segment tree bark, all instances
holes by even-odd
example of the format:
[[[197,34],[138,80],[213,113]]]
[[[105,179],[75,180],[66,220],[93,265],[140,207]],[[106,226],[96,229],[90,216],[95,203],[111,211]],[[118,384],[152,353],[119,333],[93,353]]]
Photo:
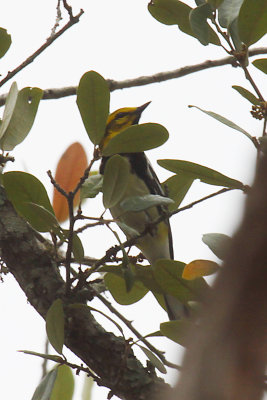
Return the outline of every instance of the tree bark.
[[[168,387],[163,380],[157,377],[155,373],[146,368],[136,359],[130,346],[124,339],[104,330],[93,317],[88,308],[82,307],[74,308],[66,305],[65,310],[66,316],[65,327],[65,343],[99,378],[97,383],[110,389],[111,393],[123,399],[132,400],[141,400],[151,398]],[[44,319],[48,309],[56,298],[64,298],[64,283],[51,250],[44,242],[39,241],[34,231],[22,218],[18,216],[11,203],[7,200],[4,190],[0,186],[0,241],[1,257],[23,290],[29,302]],[[71,299],[77,303],[78,299]]]

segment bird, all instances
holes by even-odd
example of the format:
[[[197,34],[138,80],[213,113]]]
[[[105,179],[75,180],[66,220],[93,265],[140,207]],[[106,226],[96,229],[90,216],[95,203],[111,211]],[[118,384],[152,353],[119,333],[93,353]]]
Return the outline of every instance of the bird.
[[[130,175],[128,183],[121,201],[132,196],[143,196],[149,194],[166,196],[158,178],[150,162],[144,152],[136,153],[121,153],[120,156],[123,156],[129,163],[130,171]],[[135,245],[139,249],[152,267],[158,259],[174,259],[172,235],[169,219],[167,218],[153,227],[143,236],[137,239]],[[103,151],[111,139],[129,127],[139,123],[141,115],[151,102],[148,102],[138,107],[129,107],[121,108],[111,113],[108,117],[104,136],[99,145],[100,151]],[[131,228],[135,232],[142,233],[149,223],[161,215],[166,214],[166,206],[156,206],[152,207],[147,210],[138,212],[128,211],[126,213],[120,205],[121,202],[110,208],[111,216],[116,220],[123,223],[120,228],[129,240],[129,230],[124,229],[125,225]],[[183,318],[186,314],[185,306],[177,299],[169,294],[165,294],[164,298],[169,319],[174,320]],[[102,156],[100,167],[100,174],[104,174],[106,164],[110,156]]]

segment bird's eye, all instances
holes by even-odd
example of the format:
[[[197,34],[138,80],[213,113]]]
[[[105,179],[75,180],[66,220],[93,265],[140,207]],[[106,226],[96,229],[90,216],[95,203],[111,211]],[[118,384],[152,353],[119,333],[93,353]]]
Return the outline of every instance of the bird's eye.
[[[125,113],[124,112],[120,112],[116,115],[116,119],[119,119],[124,117],[125,115]]]

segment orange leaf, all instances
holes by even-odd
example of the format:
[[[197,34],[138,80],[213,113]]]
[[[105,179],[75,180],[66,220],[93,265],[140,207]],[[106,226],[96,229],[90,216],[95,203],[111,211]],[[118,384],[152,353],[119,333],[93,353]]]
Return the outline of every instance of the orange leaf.
[[[187,280],[192,280],[201,277],[213,274],[214,273],[219,269],[219,265],[216,263],[212,261],[206,260],[194,260],[186,265],[184,268],[183,272],[182,277],[183,278]]]
[[[60,159],[57,166],[55,177],[56,182],[60,185],[60,187],[68,193],[74,189],[83,175],[84,171],[88,165],[87,158],[85,151],[83,147],[80,143],[76,142],[69,146]],[[67,201],[65,197],[54,188],[53,197],[53,206],[56,217],[59,222],[63,222],[67,219],[69,214]],[[74,198],[74,207],[79,204],[80,196],[79,191]]]

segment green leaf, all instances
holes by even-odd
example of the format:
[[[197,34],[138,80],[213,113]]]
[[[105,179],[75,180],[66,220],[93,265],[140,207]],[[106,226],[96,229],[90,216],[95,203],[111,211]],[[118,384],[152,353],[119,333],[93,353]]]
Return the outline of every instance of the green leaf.
[[[1,139],[7,129],[11,119],[16,103],[19,91],[16,82],[13,82],[11,86],[8,94],[6,99],[4,113],[3,112],[2,122],[0,126],[0,139]]]
[[[6,122],[3,129],[1,125],[0,135],[1,139],[0,144],[1,149],[7,151],[13,150],[15,146],[22,142],[28,134],[34,122],[34,121],[40,101],[43,95],[43,91],[40,89],[35,87],[33,88],[27,87],[21,90],[20,90],[17,96],[15,106],[13,106],[13,111],[11,117],[8,114],[8,125]],[[12,102],[13,104],[15,96],[13,96]],[[15,95],[16,90],[14,90]]]
[[[123,276],[125,281],[126,289],[127,293],[129,293],[133,287],[135,282],[135,279],[133,265],[130,264],[126,253],[124,249],[123,250],[124,256],[123,254],[124,261],[126,261],[123,266],[122,267]],[[125,259],[126,257],[126,260]]]
[[[47,194],[46,190],[42,184],[37,178],[30,174],[24,172],[16,171],[11,171],[13,172],[8,172],[3,175],[3,182],[7,195],[9,199],[12,203],[18,213],[23,217],[35,228],[36,218],[38,218],[35,214],[34,210],[29,206],[29,203],[33,203],[36,205],[44,207],[49,213],[54,214],[54,212]],[[40,228],[39,224],[37,221],[36,229]]]
[[[62,357],[58,356],[59,355],[54,355],[39,353],[31,351],[25,350],[19,350],[19,352],[30,355],[37,356],[41,358],[45,359],[59,363],[63,361]]]
[[[61,299],[56,299],[51,306],[47,312],[46,317],[46,330],[49,341],[55,350],[61,355],[64,343],[64,315],[63,304]]]
[[[143,211],[155,206],[166,205],[173,204],[174,202],[172,199],[158,195],[148,194],[149,195],[139,196],[135,196],[129,197],[124,200],[120,203],[120,205],[125,211],[129,211],[138,212]]]
[[[115,300],[117,302],[122,305],[127,305],[132,304],[137,302],[145,296],[148,290],[143,284],[143,283],[139,281],[135,281],[134,284],[129,292],[127,290],[125,280],[123,277],[116,274],[110,272],[105,275],[104,278],[105,283],[108,289]]]
[[[224,234],[218,233],[209,233],[203,235],[202,240],[210,249],[216,256],[222,260],[224,260],[226,256],[228,253],[231,243],[231,238],[228,236]]]
[[[262,58],[264,59],[258,59],[253,61],[252,64],[257,68],[266,74],[267,74],[267,59],[265,58],[266,59]]]
[[[107,162],[105,166],[103,184],[103,203],[105,208],[109,208],[114,206],[120,201],[124,194],[127,187],[129,178],[130,170],[130,166],[129,162],[126,158],[116,154],[110,158]]]
[[[53,369],[45,376],[37,387],[33,395],[31,400],[50,400],[51,395],[54,385],[57,375],[58,371],[57,369]]]
[[[75,232],[73,235],[73,246],[72,250],[74,258],[77,262],[82,263],[84,259],[84,250],[83,245],[79,237]]]
[[[164,292],[160,285],[157,282],[154,277],[153,271],[151,267],[149,266],[138,265],[134,265],[133,268],[136,281],[137,282],[142,282],[142,283],[147,289],[152,291],[155,297],[156,297],[155,293],[162,295],[164,294]],[[119,277],[123,278],[122,267],[120,266],[109,266],[100,267],[99,272],[109,272],[114,274]],[[160,297],[162,297],[163,300],[163,296]]]
[[[169,211],[173,211],[178,208],[191,186],[194,180],[194,179],[191,174],[188,174],[184,172],[173,176],[169,178],[164,182],[162,184],[163,189],[166,190],[166,195],[167,193],[168,197],[174,201],[174,203],[168,205],[168,209]]]
[[[239,181],[228,177],[216,171],[198,164],[187,161],[179,160],[170,160],[164,159],[166,160],[158,160],[158,164],[162,167],[172,172],[180,174],[184,172],[188,174],[191,174],[192,178],[196,179],[200,179],[202,182],[213,185],[227,187],[235,189],[243,189],[244,185]]]
[[[154,266],[154,276],[157,282],[165,293],[169,294],[178,299],[181,303],[185,304],[189,301],[199,301],[205,292],[208,288],[207,284],[203,278],[199,278],[191,281],[188,281],[182,278],[182,275],[185,265],[184,263],[172,260],[163,259],[157,261]]]
[[[206,0],[195,0],[196,5],[199,6],[206,3]]]
[[[238,21],[240,39],[248,46],[249,46],[256,42],[260,39],[266,34],[267,30],[267,4],[266,0],[253,0],[255,1],[248,0],[244,0],[240,10]]]
[[[192,29],[191,25],[189,21],[189,15],[192,10],[188,5],[180,1],[176,0],[153,0],[148,4],[148,9],[151,15],[160,22],[167,25],[173,25],[177,24],[180,30],[185,33],[193,37],[197,37],[195,33]],[[219,39],[215,32],[209,26],[209,42],[216,45],[220,45]]]
[[[237,125],[233,122],[218,114],[211,111],[207,111],[196,106],[192,105],[190,105],[189,108],[196,108],[204,113],[208,115],[231,128],[236,130],[242,133],[247,137],[253,142],[253,139],[251,135],[246,131],[242,128]]]
[[[106,127],[106,123],[109,113],[110,94],[108,85],[105,79],[101,75],[94,71],[89,71],[82,76],[77,91],[77,103],[85,128],[90,139],[94,145],[99,144],[104,135]]]
[[[156,331],[145,335],[144,338],[157,337],[161,337],[163,336],[161,332],[160,331]]]
[[[207,18],[211,13],[211,9],[210,5],[207,3],[201,5],[196,8],[191,10],[189,17],[189,20],[193,31],[200,42],[201,44],[205,45],[205,46],[209,44],[209,26],[207,22]]]
[[[231,23],[228,28],[228,32],[230,35],[236,50],[241,52],[243,49],[243,44],[241,40],[239,35],[238,22],[238,18],[235,18]],[[246,67],[248,64],[248,60],[246,60]]]
[[[125,234],[127,236],[131,237],[138,236],[139,234],[139,232],[135,229],[120,221],[117,221],[117,224],[120,228]]]
[[[146,356],[150,361],[153,366],[158,369],[161,373],[166,374],[167,372],[167,371],[164,365],[160,359],[151,351],[145,347],[140,345],[137,346],[141,349],[143,349],[142,350]]]
[[[103,151],[103,156],[109,156],[113,154],[120,153],[130,153],[141,152],[155,148],[160,146],[168,140],[169,135],[167,129],[163,126],[159,124],[155,123],[146,123],[144,124],[134,125],[126,129],[118,134],[110,140],[106,146]]]
[[[201,5],[196,8],[191,10],[189,17],[190,24],[195,35],[202,45],[207,45],[212,42],[213,44],[220,45],[220,40],[216,34],[211,28],[207,22],[207,18],[212,17],[212,9],[210,4],[206,3]],[[211,31],[213,36],[211,38]]]
[[[88,177],[82,186],[81,191],[81,195],[80,193],[81,199],[88,198],[92,198],[96,197],[98,193],[102,191],[103,180],[103,176],[100,174],[95,174],[97,175],[92,175]]]
[[[228,28],[233,21],[233,20],[237,18],[239,14],[240,8],[244,0],[224,0],[218,9],[218,18],[220,26],[224,28]]]
[[[148,10],[153,17],[158,21],[164,24],[169,25],[173,25],[177,24],[180,30],[185,33],[194,37],[195,37],[189,22],[189,13],[193,9],[186,4],[180,1],[176,0],[153,0],[153,2],[151,1],[148,6]]]
[[[8,50],[11,44],[11,38],[10,34],[8,34],[6,29],[2,28],[0,28],[0,58],[2,58]]]
[[[71,368],[69,366],[65,365],[61,365],[57,367],[58,372],[57,375],[53,388],[51,396],[49,400],[71,400],[73,396],[74,390],[74,380]]]
[[[24,217],[26,214],[26,218],[35,229],[40,232],[48,232],[53,231],[58,234],[60,234],[60,227],[56,218],[54,214],[46,209],[42,205],[36,204],[32,202],[27,203],[23,204],[24,210]]]
[[[259,99],[256,98],[256,96],[246,89],[240,86],[234,85],[231,87],[236,90],[239,93],[246,99],[251,103],[255,105],[259,105],[260,103]]]
[[[160,324],[160,330],[163,335],[167,337],[171,340],[179,344],[184,347],[187,346],[188,340],[188,333],[191,328],[192,330],[192,324],[193,323],[188,320],[185,319],[181,320],[171,321],[165,322]]]
[[[207,0],[208,3],[215,9],[217,9],[221,4],[224,0]]]
[[[153,269],[149,266],[146,266],[136,265],[135,272],[136,280],[137,280],[143,283],[146,288],[150,290],[157,299],[157,301],[159,296],[161,300],[163,300],[164,305],[166,303],[165,302],[163,298],[164,291],[160,285],[155,278]]]

